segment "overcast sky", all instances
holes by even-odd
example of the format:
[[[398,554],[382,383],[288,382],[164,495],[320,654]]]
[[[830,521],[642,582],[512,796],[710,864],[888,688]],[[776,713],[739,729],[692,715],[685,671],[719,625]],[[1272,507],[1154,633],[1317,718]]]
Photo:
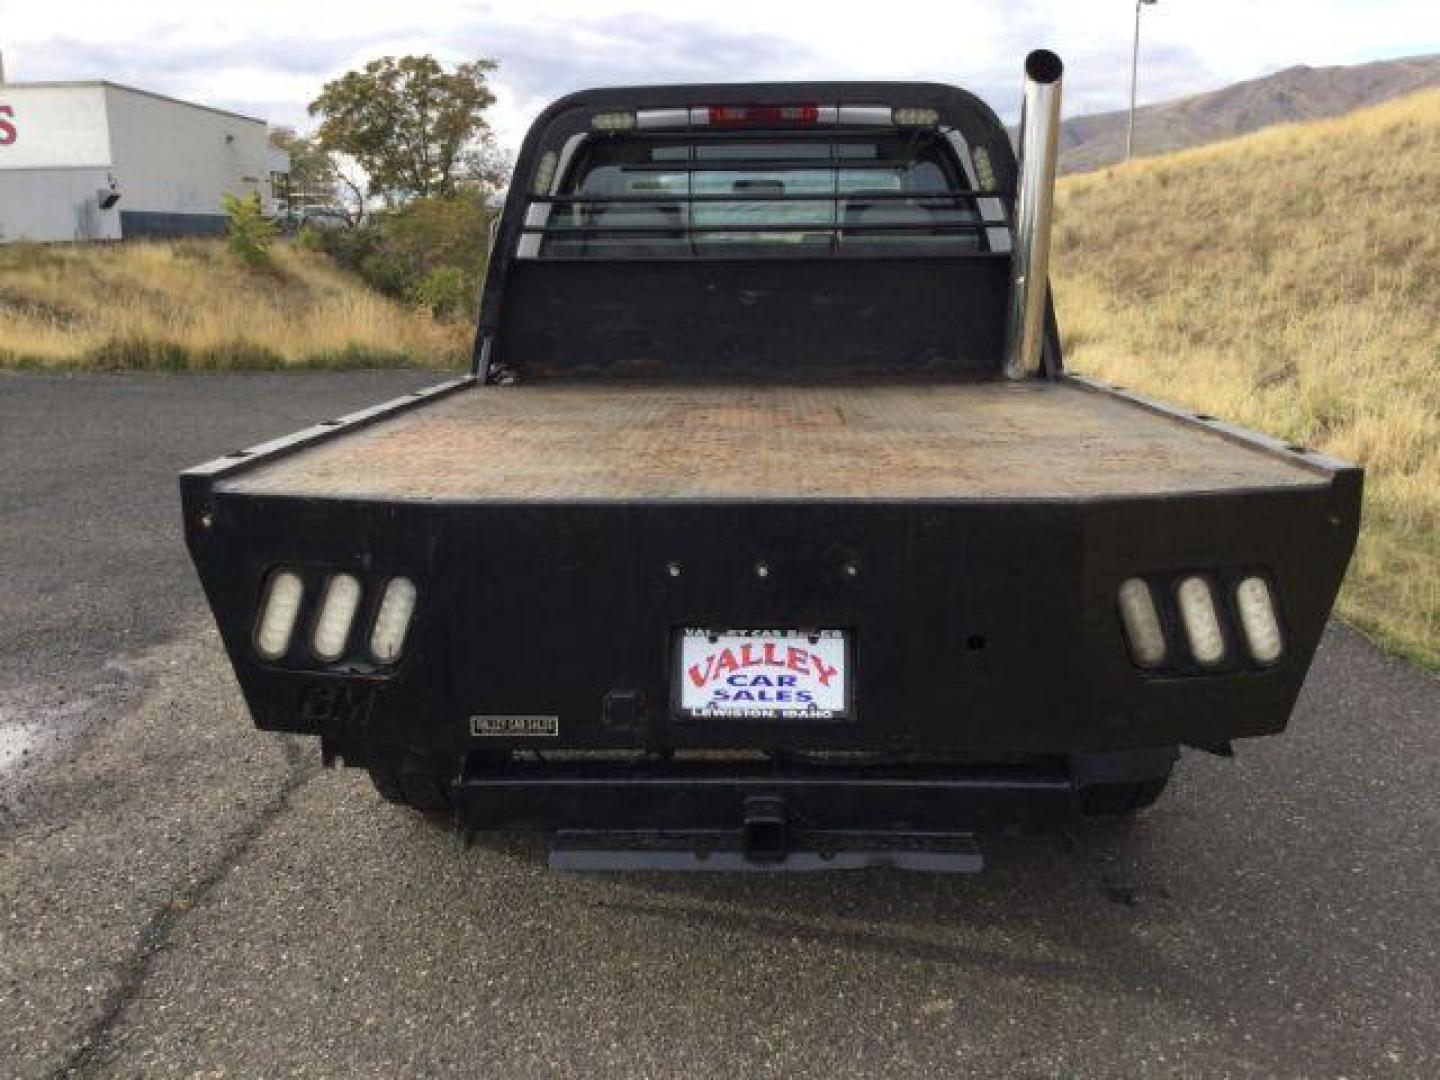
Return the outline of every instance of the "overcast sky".
[[[564,0],[435,2],[431,0],[245,0],[207,5],[203,0],[0,0],[0,46],[12,81],[104,78],[306,128],[305,106],[328,78],[379,55],[427,51],[448,62],[482,56],[499,60],[493,125],[505,146],[516,146],[529,119],[549,100],[573,89],[608,84],[832,78],[925,78],[957,83],[982,94],[1009,120],[1018,112],[1018,69],[1025,50],[1043,44],[1067,59],[1067,115],[1122,107],[1127,93],[1133,0],[947,0],[940,2],[813,0]],[[1299,64],[1323,65],[1440,52],[1440,0],[1162,0],[1143,11],[1141,101],[1159,101]]]

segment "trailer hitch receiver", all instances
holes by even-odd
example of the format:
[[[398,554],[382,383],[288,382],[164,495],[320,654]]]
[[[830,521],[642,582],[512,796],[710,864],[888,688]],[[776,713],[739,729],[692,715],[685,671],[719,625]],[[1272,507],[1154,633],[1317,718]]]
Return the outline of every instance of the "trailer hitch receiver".
[[[745,799],[742,830],[742,850],[746,859],[759,863],[781,863],[789,853],[789,834],[785,800],[776,796],[752,796]]]

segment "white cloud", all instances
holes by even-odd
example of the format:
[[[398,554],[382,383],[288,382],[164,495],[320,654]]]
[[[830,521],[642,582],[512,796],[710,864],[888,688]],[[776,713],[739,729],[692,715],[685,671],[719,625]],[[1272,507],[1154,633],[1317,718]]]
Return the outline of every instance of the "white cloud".
[[[551,97],[585,86],[633,82],[831,78],[926,78],[965,84],[1012,118],[1017,106],[1019,61],[1027,48],[1047,44],[1067,57],[1069,114],[1121,107],[1126,97],[1133,11],[1132,0],[963,0],[851,3],[828,0],[565,0],[395,4],[389,0],[308,0],[303,6],[279,0],[255,0],[198,11],[194,0],[135,0],[106,14],[91,0],[0,0],[0,43],[13,79],[107,78],[305,126],[304,107],[326,79],[377,55],[425,51],[451,62],[480,54],[500,59],[494,124],[503,142],[514,146],[532,115]],[[1432,0],[1162,0],[1144,10],[1141,99],[1158,100],[1213,87],[1297,63],[1325,64],[1440,51],[1440,4]]]

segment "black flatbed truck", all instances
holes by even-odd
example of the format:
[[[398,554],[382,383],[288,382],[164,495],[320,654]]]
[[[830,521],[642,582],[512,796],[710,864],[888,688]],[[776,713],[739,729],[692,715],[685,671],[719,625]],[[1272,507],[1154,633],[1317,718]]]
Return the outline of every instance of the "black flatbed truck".
[[[804,869],[882,864],[945,871],[979,867],[973,836],[991,824],[1054,809],[1123,815],[1151,803],[1163,788],[1182,745],[1225,754],[1234,740],[1284,730],[1357,538],[1361,483],[1357,467],[1066,373],[1045,282],[1061,64],[1043,51],[1029,57],[1019,163],[995,114],[965,91],[925,83],[840,83],[649,87],[584,92],[559,101],[536,121],[523,147],[493,245],[471,375],[212,461],[181,476],[187,541],[250,710],[261,729],[319,735],[325,760],[367,768],[384,797],[482,830],[535,829],[555,835],[552,864],[570,868]]]

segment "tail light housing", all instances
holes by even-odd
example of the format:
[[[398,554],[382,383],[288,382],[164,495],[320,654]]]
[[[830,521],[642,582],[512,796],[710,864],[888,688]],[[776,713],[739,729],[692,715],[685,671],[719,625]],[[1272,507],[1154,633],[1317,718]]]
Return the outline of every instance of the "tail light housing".
[[[418,590],[412,579],[404,576],[364,580],[355,573],[340,571],[320,576],[297,568],[280,568],[271,572],[265,581],[253,631],[253,648],[262,660],[291,662],[286,666],[303,667],[327,666],[343,662],[358,666],[353,669],[363,674],[367,664],[390,666],[400,660],[416,609]],[[295,648],[296,630],[303,614],[309,622],[308,648]],[[312,584],[323,582],[318,601],[307,607],[307,577]]]
[[[1284,623],[1269,575],[1255,570],[1202,570],[1145,573],[1121,581],[1116,596],[1120,627],[1132,663],[1148,676],[1223,675],[1272,667],[1280,661],[1285,649]]]

